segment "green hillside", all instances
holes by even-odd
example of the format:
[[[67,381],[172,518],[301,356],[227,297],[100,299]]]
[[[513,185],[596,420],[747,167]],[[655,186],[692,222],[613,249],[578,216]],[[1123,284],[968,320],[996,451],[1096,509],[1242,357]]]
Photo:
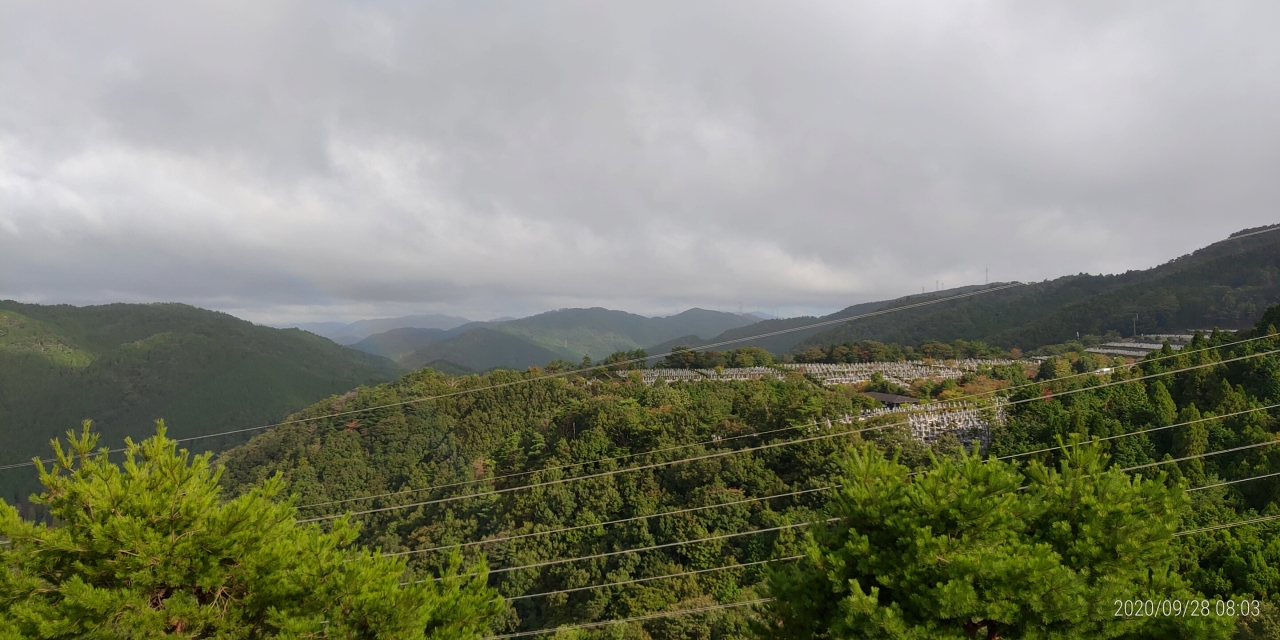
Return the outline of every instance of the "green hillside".
[[[445,330],[433,328],[399,328],[372,335],[348,346],[355,349],[394,360],[398,360],[425,346],[453,336],[452,332]]]
[[[1080,334],[1106,335],[1109,331],[1132,336],[1136,313],[1138,333],[1157,333],[1216,327],[1234,329],[1251,326],[1268,306],[1280,302],[1280,232],[1224,240],[1154,268],[1115,275],[1073,275],[953,302],[854,321],[831,327],[804,330],[733,344],[763,347],[777,354],[861,340],[913,344],[929,341],[979,340],[1004,347],[1027,349],[1063,342]],[[828,316],[767,320],[709,337],[682,336],[650,347],[650,353],[666,352],[677,346],[696,347],[843,318],[999,286],[995,284],[972,286],[855,305]],[[1248,228],[1235,236],[1261,230]]]
[[[823,317],[806,316],[765,320],[750,325],[729,330],[717,335],[694,340],[689,336],[682,336],[651,347],[650,351],[654,353],[666,352],[678,346],[694,347],[734,340],[807,326],[816,323],[869,313],[891,306],[910,304],[937,297],[944,297],[975,289],[975,287],[968,287],[886,301],[879,301],[857,304]],[[734,343],[731,348],[746,346],[760,347],[778,354],[786,353],[808,337],[821,333],[824,328],[791,331],[784,334]]]
[[[483,371],[496,368],[523,370],[532,366],[540,366],[561,357],[558,353],[546,349],[524,338],[487,328],[475,328],[464,332],[450,339],[432,343],[398,360],[405,366],[416,369],[437,361],[442,361],[477,371]]]
[[[1138,333],[1157,333],[1216,327],[1234,329],[1251,326],[1268,306],[1280,302],[1280,232],[1222,241],[1154,268],[1115,275],[1073,275],[959,301],[849,323],[809,337],[798,345],[798,349],[865,339],[915,345],[927,340],[980,340],[1003,347],[1027,349],[1068,340],[1079,334],[1103,335],[1112,330],[1128,337],[1134,333],[1134,318]],[[897,306],[906,300],[889,304]]]
[[[645,348],[683,335],[712,336],[731,328],[755,325],[759,319],[734,314],[694,308],[669,317],[652,318],[603,308],[564,309],[515,320],[464,325],[443,333],[429,333],[424,330],[399,330],[371,336],[353,347],[395,358],[414,369],[434,360],[444,360],[478,371],[499,367],[519,369],[544,365],[552,360],[561,359],[578,362],[586,355],[598,360],[614,352]],[[415,342],[422,347],[403,355]]]
[[[281,328],[299,328],[330,339],[342,345],[351,345],[373,335],[403,328],[417,328],[449,330],[471,322],[465,318],[440,314],[423,314],[390,318],[361,320],[349,323],[329,322],[295,323]]]
[[[110,443],[154,433],[153,420],[164,417],[179,426],[172,435],[179,438],[264,424],[332,394],[396,378],[401,369],[388,360],[341,347],[328,340],[300,330],[262,327],[224,314],[178,304],[131,305],[121,304],[86,307],[32,305],[0,300],[0,443],[0,465],[26,461],[36,455],[47,455],[49,440],[91,418]],[[30,487],[31,474],[29,469],[0,471],[0,489],[7,498]],[[247,436],[224,442],[201,442],[214,448],[243,441]]]
[[[653,318],[598,307],[586,309],[564,309],[506,322],[493,327],[497,330],[525,337],[542,346],[560,353],[565,357],[577,360],[586,355],[599,359],[614,352],[649,347],[683,335],[713,336],[730,329],[756,324],[759,320],[734,314],[694,308],[673,316]]]
[[[274,430],[222,456],[230,491],[242,491],[279,471],[307,516],[376,509],[362,516],[361,542],[392,553],[431,550],[406,556],[414,580],[444,568],[455,545],[488,539],[490,543],[461,547],[467,559],[488,558],[491,584],[509,601],[491,633],[523,632],[759,598],[769,574],[756,566],[719,570],[798,554],[802,530],[777,530],[827,517],[826,491],[792,494],[857,479],[841,475],[839,460],[864,437],[911,471],[930,468],[930,453],[944,459],[956,455],[954,435],[929,449],[898,428],[846,435],[836,418],[872,403],[848,388],[821,387],[798,375],[785,381],[711,382],[644,385],[639,379],[584,372],[585,377],[529,380],[532,374],[503,371],[461,379],[421,370],[402,379],[308,408],[299,415],[315,420]],[[1180,489],[1280,472],[1274,441],[1280,422],[1263,410],[1172,431],[1164,426],[1278,403],[1276,339],[1219,349],[1203,348],[1239,339],[1222,332],[1172,358],[1101,376],[1057,380],[1070,363],[1049,361],[1042,382],[1012,392],[1007,422],[992,429],[991,455],[1035,453],[1049,469],[1059,469],[1053,447],[1070,433],[1107,438],[1111,469],[1145,466],[1146,486],[1172,489],[1163,526],[1173,531],[1215,526],[1277,512],[1280,478],[1270,477],[1184,496]],[[1125,571],[1159,575],[1174,557],[1173,577],[1152,588],[1221,599],[1245,595],[1280,604],[1280,548],[1273,544],[1280,522],[1192,537],[1154,539],[1159,552],[1131,558]],[[738,609],[672,620],[655,620],[581,637],[715,638],[754,637]],[[1100,502],[1073,490],[1060,492],[1041,530],[1064,532],[1062,539],[1108,537],[1122,548],[1130,538],[1079,514]],[[964,496],[938,489],[939,519],[969,518],[977,507]],[[951,522],[961,538],[987,530],[980,519]],[[1231,454],[1171,465],[1159,461],[1222,450]],[[1134,637],[1202,637],[1167,629]],[[587,478],[519,490],[520,486],[574,476]],[[1194,365],[1204,368],[1156,378],[1138,378]],[[989,389],[994,381],[977,375],[970,390]],[[1004,384],[1027,383],[1015,367]],[[817,422],[820,428],[762,433]],[[776,447],[726,455],[730,451],[763,444]],[[383,408],[333,419],[325,414]],[[402,404],[412,399],[449,394],[440,400]],[[553,597],[520,597],[572,589]]]

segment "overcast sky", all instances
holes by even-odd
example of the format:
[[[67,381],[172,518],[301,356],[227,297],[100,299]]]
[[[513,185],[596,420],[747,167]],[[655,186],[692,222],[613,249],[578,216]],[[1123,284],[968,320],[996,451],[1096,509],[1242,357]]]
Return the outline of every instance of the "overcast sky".
[[[633,2],[249,2],[61,3],[0,1],[0,297],[39,302],[185,301],[262,322],[349,319],[436,311],[480,318],[573,306],[603,306],[656,315],[693,307],[818,312],[945,285],[1033,279],[1151,267],[1244,228],[1280,221],[1280,3],[1078,2]]]

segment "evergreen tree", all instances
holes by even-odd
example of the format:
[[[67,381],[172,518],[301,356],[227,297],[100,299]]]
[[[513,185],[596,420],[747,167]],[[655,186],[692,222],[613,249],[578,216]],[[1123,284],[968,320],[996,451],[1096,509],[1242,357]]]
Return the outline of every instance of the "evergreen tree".
[[[486,585],[483,565],[471,579],[458,576],[458,560],[442,580],[401,585],[404,563],[351,547],[358,526],[341,518],[326,532],[315,525],[299,526],[291,502],[275,500],[283,485],[278,476],[232,500],[223,501],[218,483],[222,470],[209,467],[209,454],[192,457],[166,437],[162,421],[155,436],[139,444],[128,441],[122,466],[109,461],[106,450],[94,451],[98,439],[86,422],[82,435],[70,433],[67,451],[55,440],[56,462],[48,469],[40,465],[40,479],[46,489],[36,500],[47,507],[57,526],[21,520],[13,508],[0,502],[0,562],[0,638],[138,638],[173,637],[262,638],[289,637],[413,638],[477,638],[487,627],[487,621],[501,609],[501,602]]]
[[[968,455],[936,460],[927,472],[913,477],[908,468],[871,447],[852,451],[844,465],[844,485],[828,506],[833,521],[810,530],[801,562],[774,570],[767,584],[775,599],[768,605],[760,631],[772,638],[1000,638],[1227,637],[1231,620],[1172,618],[1116,618],[1115,600],[1190,598],[1192,594],[1174,572],[1178,551],[1170,539],[1186,506],[1185,496],[1161,483],[1104,470],[1107,460],[1096,445],[1067,447],[1058,471],[1034,462],[1022,472],[1013,466]]]

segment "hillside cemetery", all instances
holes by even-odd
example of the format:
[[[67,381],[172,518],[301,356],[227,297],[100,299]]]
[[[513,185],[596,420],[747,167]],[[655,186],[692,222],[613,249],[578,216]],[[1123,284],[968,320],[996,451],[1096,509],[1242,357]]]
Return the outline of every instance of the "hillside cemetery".
[[[639,371],[644,384],[653,384],[660,380],[668,383],[710,381],[741,381],[765,379],[784,380],[790,371],[820,380],[823,385],[855,385],[871,381],[873,374],[880,374],[886,381],[906,387],[919,380],[957,379],[984,366],[1009,365],[1017,361],[1007,359],[963,359],[941,362],[882,362],[835,364],[818,363],[782,364],[769,367],[699,369],[647,369]],[[901,415],[905,417],[912,436],[923,443],[932,444],[945,434],[951,433],[962,443],[980,442],[983,449],[990,443],[990,425],[1003,421],[1005,413],[1003,403],[998,399],[994,404],[969,402],[936,402],[910,406],[886,407],[865,411],[859,416],[846,416],[839,421],[846,424],[888,415]]]

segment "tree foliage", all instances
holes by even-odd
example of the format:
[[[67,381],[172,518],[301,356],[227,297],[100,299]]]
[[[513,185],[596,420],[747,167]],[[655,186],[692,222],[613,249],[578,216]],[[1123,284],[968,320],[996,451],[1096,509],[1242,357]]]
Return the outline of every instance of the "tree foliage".
[[[315,525],[299,526],[291,502],[276,500],[284,482],[274,477],[230,500],[223,500],[218,482],[222,471],[209,466],[209,454],[192,457],[166,436],[161,422],[155,436],[137,444],[128,441],[122,465],[110,462],[106,450],[94,452],[97,440],[87,422],[80,436],[71,431],[67,450],[55,441],[56,459],[51,468],[40,467],[40,479],[46,489],[39,497],[58,525],[22,521],[14,509],[0,502],[0,534],[8,543],[0,551],[0,638],[142,638],[165,637],[271,638],[336,637],[371,638],[476,638],[501,606],[485,583],[483,565],[474,578],[460,577],[457,557],[442,580],[401,585],[404,562],[352,547],[359,526],[343,518],[325,532]]]
[[[769,589],[775,600],[767,606],[765,635],[777,638],[1002,638],[1226,637],[1230,621],[1181,618],[1115,618],[1115,600],[1188,599],[1194,594],[1176,574],[1177,546],[1171,543],[1187,498],[1158,480],[1135,479],[1107,466],[1100,448],[1072,443],[1057,470],[1034,462],[1024,469],[970,455],[934,460],[930,469],[918,475],[870,446],[851,452],[843,465],[843,485],[828,505],[833,522],[815,526],[806,539],[804,559],[793,565],[784,565],[770,574]]]

